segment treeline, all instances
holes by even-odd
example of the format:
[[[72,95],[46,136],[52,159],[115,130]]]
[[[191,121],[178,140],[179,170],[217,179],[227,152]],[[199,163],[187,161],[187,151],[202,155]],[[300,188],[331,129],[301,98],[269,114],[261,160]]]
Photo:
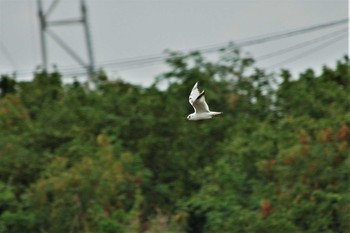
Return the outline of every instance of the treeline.
[[[210,62],[198,53],[183,54],[171,52],[167,61],[170,71],[158,76],[153,85],[147,88],[116,80],[110,80],[101,70],[93,81],[88,83],[76,81],[70,84],[63,83],[60,72],[36,72],[32,81],[16,81],[15,77],[2,75],[0,84],[0,233],[60,233],[64,232],[85,233],[164,233],[305,232],[309,233],[332,232],[350,232],[349,178],[350,164],[350,69],[348,56],[340,59],[334,68],[324,67],[320,75],[309,69],[295,78],[285,69],[278,76],[255,67],[253,58],[242,56],[239,51],[228,48],[216,62]],[[189,91],[197,80],[206,92],[207,100],[211,108],[225,112],[222,116],[208,121],[192,122],[185,118],[193,110],[188,101]],[[167,86],[164,91],[157,88],[161,84]]]

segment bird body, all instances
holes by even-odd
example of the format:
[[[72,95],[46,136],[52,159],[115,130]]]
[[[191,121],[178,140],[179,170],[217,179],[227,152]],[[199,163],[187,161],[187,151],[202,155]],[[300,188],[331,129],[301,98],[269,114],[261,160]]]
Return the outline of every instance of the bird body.
[[[194,113],[188,115],[187,118],[189,120],[201,120],[210,119],[214,116],[222,114],[222,112],[216,112],[210,111],[208,105],[205,100],[204,91],[204,89],[201,93],[198,88],[198,82],[196,82],[190,94],[189,98],[189,102],[193,107],[195,111]]]

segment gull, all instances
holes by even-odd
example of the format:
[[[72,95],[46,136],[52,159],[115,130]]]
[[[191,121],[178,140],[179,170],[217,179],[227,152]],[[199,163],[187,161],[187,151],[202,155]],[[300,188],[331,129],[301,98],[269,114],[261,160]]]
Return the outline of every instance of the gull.
[[[198,88],[198,82],[196,82],[192,89],[192,90],[189,97],[189,102],[193,107],[195,111],[194,113],[188,115],[187,118],[189,120],[201,120],[210,119],[214,116],[222,114],[222,112],[214,112],[210,111],[208,105],[205,100],[204,91],[204,89],[201,93]]]

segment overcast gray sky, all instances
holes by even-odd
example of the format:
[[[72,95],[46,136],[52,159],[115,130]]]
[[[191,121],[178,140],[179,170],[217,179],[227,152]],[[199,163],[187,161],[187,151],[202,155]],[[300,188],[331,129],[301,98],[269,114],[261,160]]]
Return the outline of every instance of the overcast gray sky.
[[[189,0],[185,1],[175,0],[149,1],[86,0],[88,9],[95,59],[97,65],[116,60],[126,58],[160,54],[166,49],[175,50],[185,50],[215,44],[240,40],[257,36],[315,25],[348,17],[348,2],[344,0],[242,0],[220,1]],[[36,0],[0,0],[0,68],[0,74],[15,71],[30,74],[41,61],[39,29]],[[324,64],[331,66],[341,57],[348,53],[348,36],[316,52],[308,54],[297,60],[283,66],[290,69],[295,73],[300,72],[309,67],[318,69]],[[347,24],[337,27],[258,45],[242,48],[256,57],[312,39],[343,28],[348,28]],[[127,81],[148,85],[153,81],[155,76],[167,69],[164,65],[154,65],[119,71],[117,66],[104,67],[112,77],[120,76]],[[59,35],[85,59],[84,39],[81,26],[68,26],[52,28]],[[72,67],[79,69],[79,65],[57,46],[54,41],[48,38],[49,64],[57,64],[59,68]],[[79,17],[79,0],[61,0],[48,20],[72,18]],[[309,50],[312,46],[256,63],[270,70],[274,64]],[[44,0],[46,8],[54,0]]]

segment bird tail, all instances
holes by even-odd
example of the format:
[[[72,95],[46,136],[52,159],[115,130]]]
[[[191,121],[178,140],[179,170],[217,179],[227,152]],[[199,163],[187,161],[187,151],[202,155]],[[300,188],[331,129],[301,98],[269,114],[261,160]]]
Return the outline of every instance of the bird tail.
[[[223,113],[221,112],[210,112],[212,116],[221,115]]]

